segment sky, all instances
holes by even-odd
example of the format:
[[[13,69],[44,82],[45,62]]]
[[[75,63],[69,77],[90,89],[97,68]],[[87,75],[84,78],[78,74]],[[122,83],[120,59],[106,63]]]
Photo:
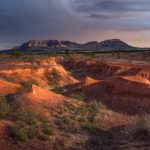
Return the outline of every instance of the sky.
[[[19,45],[27,41],[32,40],[50,40],[54,39],[61,40],[67,40],[74,41],[79,43],[83,43],[91,41],[100,41],[108,39],[120,39],[134,46],[146,47],[150,47],[150,0],[0,0],[0,49],[5,49],[14,47]]]

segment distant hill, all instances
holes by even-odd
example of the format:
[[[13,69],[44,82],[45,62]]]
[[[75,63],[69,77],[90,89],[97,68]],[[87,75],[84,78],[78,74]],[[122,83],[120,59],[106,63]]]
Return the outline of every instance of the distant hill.
[[[79,44],[74,42],[68,41],[49,40],[32,40],[23,44],[22,45],[18,47],[18,49],[23,50],[29,50],[33,51],[39,49],[47,49],[52,50],[50,49],[59,50],[63,50],[67,49],[74,50],[92,50],[96,51],[107,50],[117,50],[121,49],[122,50],[127,50],[135,48],[122,41],[118,39],[110,39],[112,40],[107,40],[100,42],[94,41],[83,44]]]
[[[123,41],[122,41],[119,39],[111,39],[109,40],[102,41],[100,42],[96,41],[92,41],[84,44],[80,44],[75,42],[67,41],[49,40],[32,40],[22,44],[22,45],[19,46],[12,49],[13,50],[17,50],[27,52],[51,52],[52,50],[58,52],[58,51],[62,51],[68,49],[68,50],[83,51],[113,51],[128,50],[132,51],[137,50],[149,50],[145,48],[140,48],[131,46]],[[11,50],[7,51],[10,52]]]
[[[109,50],[109,51],[116,50],[126,50],[135,49],[135,47],[131,46],[124,42],[118,39],[110,39],[112,40],[107,40],[100,42],[95,41],[86,43],[87,44],[83,44],[85,45],[87,49],[91,49],[100,51],[104,51]]]

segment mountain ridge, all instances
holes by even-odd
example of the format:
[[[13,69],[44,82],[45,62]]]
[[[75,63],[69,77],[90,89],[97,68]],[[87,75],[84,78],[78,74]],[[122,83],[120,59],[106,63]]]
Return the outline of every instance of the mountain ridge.
[[[99,42],[97,41],[90,41],[86,43],[81,44],[81,43],[74,42],[67,40],[46,40],[31,40],[24,43],[11,49],[5,50],[1,50],[0,53],[10,53],[13,51],[29,52],[38,53],[48,53],[52,51],[61,52],[67,50],[69,50],[77,52],[91,51],[96,52],[100,52],[119,51],[131,51],[150,50],[150,48],[135,47],[130,45],[123,41],[119,39],[110,39]]]
[[[77,42],[67,41],[49,40],[32,40],[24,43],[18,47],[18,49],[27,50],[41,49],[47,49],[64,50],[68,49],[71,50],[93,50],[97,51],[106,50],[120,50],[118,49],[124,50],[133,49],[134,47],[129,45],[123,41],[122,41],[119,39],[109,39],[111,40],[100,41],[102,42],[95,41],[91,41],[83,44],[75,43]]]

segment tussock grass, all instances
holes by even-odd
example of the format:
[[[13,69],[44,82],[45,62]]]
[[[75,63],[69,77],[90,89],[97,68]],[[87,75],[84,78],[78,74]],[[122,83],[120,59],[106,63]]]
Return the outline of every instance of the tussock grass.
[[[11,108],[9,104],[7,102],[6,98],[4,96],[0,96],[0,118],[6,117],[10,114],[11,110]]]
[[[38,120],[38,116],[36,112],[29,110],[25,110],[18,112],[18,113],[16,117],[17,117],[17,120],[19,120],[25,123],[26,124],[33,125],[31,124],[36,124]]]
[[[70,96],[75,99],[79,100],[84,101],[86,98],[84,94],[80,92],[76,93],[71,93],[71,95]]]
[[[127,135],[135,139],[146,140],[144,139],[150,138],[150,115],[147,115],[143,116],[136,116],[132,118],[130,124],[126,129],[126,131]]]
[[[24,142],[28,140],[28,136],[26,130],[25,129],[20,127],[21,126],[14,125],[16,126],[9,126],[8,128],[10,136],[17,142]]]
[[[65,94],[66,93],[66,89],[65,89],[61,86],[56,86],[56,87],[52,89],[52,91],[58,94]]]

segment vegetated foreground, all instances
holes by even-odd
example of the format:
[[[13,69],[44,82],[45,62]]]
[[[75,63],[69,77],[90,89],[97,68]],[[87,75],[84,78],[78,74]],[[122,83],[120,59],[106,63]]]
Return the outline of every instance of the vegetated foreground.
[[[29,54],[15,55],[1,55],[0,58],[0,140],[0,149],[7,150],[67,150],[149,150],[150,148],[150,62],[148,57],[141,57],[146,54],[141,53],[140,58],[138,53],[116,53],[98,54],[94,55],[89,54],[55,55],[57,56]]]

